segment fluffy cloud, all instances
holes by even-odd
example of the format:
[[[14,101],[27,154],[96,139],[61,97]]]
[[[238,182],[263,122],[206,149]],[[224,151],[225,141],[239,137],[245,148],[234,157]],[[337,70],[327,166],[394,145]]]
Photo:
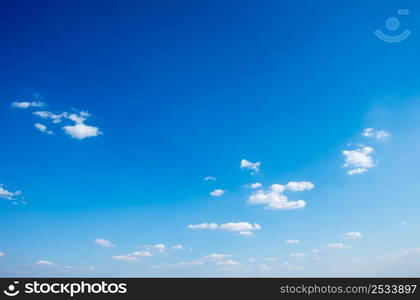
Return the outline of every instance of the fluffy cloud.
[[[43,107],[45,104],[41,102],[36,101],[30,102],[22,101],[24,102],[18,102],[16,101],[11,103],[11,106],[15,108],[19,108],[24,109],[32,107]]]
[[[116,255],[111,257],[111,259],[126,262],[135,262],[140,261],[140,257],[150,257],[153,255],[148,251],[137,251],[132,253],[123,255]]]
[[[66,133],[72,137],[80,140],[89,137],[94,137],[99,135],[102,134],[99,129],[98,127],[87,125],[86,125],[82,123],[78,124],[65,126],[63,128]]]
[[[114,247],[116,246],[109,241],[110,240],[99,238],[98,238],[94,240],[94,244],[95,243],[100,246],[108,248]]]
[[[336,250],[347,249],[351,247],[345,245],[342,243],[332,243],[328,245],[329,250],[330,249],[334,249]]]
[[[40,260],[36,262],[35,265],[48,266],[54,266],[57,264],[55,263],[50,261],[44,260]]]
[[[211,192],[210,193],[211,196],[217,197],[222,196],[225,192],[225,191],[221,189],[217,189]]]
[[[261,162],[257,162],[253,163],[245,159],[242,159],[240,164],[240,168],[243,169],[254,170],[252,171],[259,172],[260,170]]]
[[[349,175],[351,175],[363,173],[374,166],[374,162],[372,156],[374,149],[371,147],[365,146],[361,146],[360,148],[353,150],[345,150],[341,153],[345,156],[345,162],[343,166],[344,167],[349,169],[347,173]]]
[[[288,197],[283,193],[287,190],[294,191],[299,191],[310,190],[314,188],[314,184],[310,182],[304,181],[299,182],[290,182],[285,185],[277,184],[271,185],[270,189],[266,191],[262,190],[257,190],[255,193],[251,194],[247,202],[254,205],[259,204],[266,204],[266,209],[277,210],[288,210],[297,209],[305,207],[306,202],[302,200],[293,201],[289,201]]]
[[[206,176],[206,178],[205,176],[203,180],[206,181],[214,181],[217,179],[215,177],[211,176]]]
[[[306,254],[304,253],[294,253],[289,255],[291,256],[289,257],[295,258],[299,258],[306,257]]]
[[[286,243],[289,244],[296,244],[300,243],[300,241],[298,240],[289,239],[291,240],[286,240]]]
[[[200,224],[194,224],[196,225],[191,224],[187,226],[188,229],[199,230],[205,229],[209,229],[213,230],[218,228],[218,225],[215,223],[202,223]]]
[[[362,134],[363,136],[373,138],[384,141],[388,139],[390,136],[390,135],[387,131],[383,130],[377,130],[373,128],[367,128],[363,130]]]
[[[2,198],[8,200],[16,200],[16,197],[20,195],[21,195],[21,191],[12,192],[8,190],[5,189],[3,184],[0,184],[0,198]]]
[[[363,236],[362,233],[358,232],[348,232],[341,237],[344,239],[350,239],[361,238]]]
[[[188,225],[187,228],[196,230],[199,229],[209,229],[213,230],[218,229],[222,231],[237,233],[240,235],[247,236],[251,236],[254,234],[251,232],[262,229],[260,228],[262,227],[258,224],[254,224],[247,222],[230,222],[222,224],[219,225],[215,223],[204,223],[193,225]]]
[[[39,123],[35,123],[34,125],[36,129],[37,128],[40,131],[50,135],[53,134],[53,131],[48,129],[44,124]]]

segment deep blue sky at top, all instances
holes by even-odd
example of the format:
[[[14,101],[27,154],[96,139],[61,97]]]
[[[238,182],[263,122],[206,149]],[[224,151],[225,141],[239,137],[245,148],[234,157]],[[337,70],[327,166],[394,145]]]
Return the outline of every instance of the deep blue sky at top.
[[[373,29],[384,27],[384,19],[395,14],[398,8],[410,8],[412,15],[402,18],[402,25],[416,33],[420,25],[416,1],[128,1],[2,1],[0,5],[0,110],[2,144],[0,148],[0,181],[13,190],[22,189],[29,204],[18,208],[2,204],[0,216],[4,223],[16,220],[16,229],[21,231],[42,219],[49,224],[65,223],[67,234],[73,225],[69,213],[92,213],[79,221],[83,228],[92,223],[97,229],[86,229],[95,239],[100,233],[99,212],[133,207],[145,221],[163,225],[168,219],[191,215],[202,206],[197,197],[208,195],[208,188],[203,189],[202,177],[211,175],[225,179],[223,186],[256,181],[240,173],[239,163],[242,158],[263,162],[264,173],[271,182],[306,179],[317,182],[314,172],[306,178],[294,178],[293,172],[333,157],[340,160],[338,148],[363,129],[366,115],[374,105],[397,106],[399,99],[391,96],[410,97],[419,85],[419,39],[409,39],[403,43],[390,46],[372,36]],[[59,133],[53,137],[37,134],[33,128],[34,118],[29,111],[10,110],[10,102],[30,99],[37,92],[52,112],[75,108],[92,113],[90,121],[100,128],[104,135],[79,142]],[[242,220],[243,215],[222,211],[223,220]],[[15,231],[4,236],[23,247]],[[137,224],[130,216],[124,225]],[[212,221],[213,216],[203,217],[202,221]],[[193,222],[180,220],[179,225]]]

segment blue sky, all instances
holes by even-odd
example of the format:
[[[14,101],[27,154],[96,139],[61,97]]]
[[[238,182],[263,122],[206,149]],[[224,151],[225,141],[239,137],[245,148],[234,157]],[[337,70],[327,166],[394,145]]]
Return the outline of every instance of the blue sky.
[[[420,111],[419,9],[417,1],[323,1],[322,5],[308,1],[127,1],[1,1],[0,65],[0,125],[2,136],[0,179],[0,276],[374,276],[417,276],[420,265],[420,189],[418,183]],[[390,35],[410,29],[411,35],[400,43],[387,43],[374,35],[377,28]],[[388,31],[384,21],[395,16],[401,24],[395,32]],[[410,9],[409,15],[398,15],[398,9]]]

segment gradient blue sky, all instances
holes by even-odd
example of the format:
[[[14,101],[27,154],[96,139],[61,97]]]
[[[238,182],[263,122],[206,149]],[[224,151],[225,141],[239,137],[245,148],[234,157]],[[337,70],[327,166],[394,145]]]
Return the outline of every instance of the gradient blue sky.
[[[420,163],[420,41],[419,1],[301,1],[214,1],[0,1],[0,125],[2,138],[0,173],[2,188],[10,192],[22,191],[20,195],[0,197],[0,276],[420,276],[420,191],[418,167]],[[314,188],[300,192],[286,191],[289,201],[304,200],[306,207],[292,210],[268,210],[262,205],[251,205],[248,200],[255,191],[245,186],[259,181],[265,191],[273,184],[286,184],[292,181],[314,183]],[[373,165],[360,174],[348,175],[342,151],[360,149],[363,145],[373,148]],[[411,37],[400,43],[388,44],[372,34],[375,29],[385,29],[384,21],[391,16],[399,17],[402,29],[412,30]],[[261,226],[251,238],[224,230],[190,230],[187,225],[205,223],[247,222]],[[62,127],[75,125],[67,116],[83,111],[92,115],[81,123],[98,128],[97,136],[78,139],[66,133]],[[35,111],[68,112],[60,124],[34,115]],[[384,130],[391,136],[383,140],[361,135],[365,128]],[[261,163],[260,172],[239,168],[242,159]],[[12,102],[43,102],[45,107],[13,108]],[[34,123],[46,124],[55,134],[47,134],[36,129]],[[342,238],[347,232],[360,232],[362,237],[351,239]],[[113,247],[104,247],[94,241],[99,238],[109,240]],[[410,9],[410,15],[397,16],[398,8]],[[226,192],[217,198],[208,194],[220,188]],[[143,246],[165,244],[165,250]],[[203,181],[205,176],[214,176],[216,181]],[[175,245],[183,245],[183,250],[170,249]],[[298,244],[288,244],[285,240],[299,240]]]

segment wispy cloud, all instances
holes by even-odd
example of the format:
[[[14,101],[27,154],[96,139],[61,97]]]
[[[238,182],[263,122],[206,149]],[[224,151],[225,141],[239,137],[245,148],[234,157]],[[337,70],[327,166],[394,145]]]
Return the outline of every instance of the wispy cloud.
[[[40,131],[49,135],[52,135],[53,133],[53,131],[48,129],[48,127],[43,124],[39,123],[35,123],[34,125],[36,129],[38,129]]]
[[[223,195],[225,192],[224,190],[220,189],[215,189],[214,191],[210,192],[210,195],[215,197],[219,197]]]
[[[37,107],[36,108],[45,106],[45,104],[41,102],[37,101],[30,101],[32,102],[24,101],[20,102],[16,101],[11,103],[11,107],[16,108],[25,109],[33,107]]]
[[[152,256],[151,252],[147,251],[137,251],[135,252],[123,255],[116,255],[111,257],[111,259],[119,261],[128,262],[136,262],[140,261],[140,258],[143,257],[150,257]]]
[[[361,238],[363,236],[362,233],[358,232],[349,232],[345,233],[342,237],[344,239],[350,239]]]
[[[98,245],[103,247],[110,248],[115,247],[115,245],[108,240],[106,240],[108,239],[98,238],[94,240],[94,243]]]
[[[195,230],[206,229],[214,230],[218,229],[222,231],[237,233],[237,234],[245,236],[251,236],[253,235],[253,231],[261,230],[261,226],[258,224],[254,224],[247,222],[229,222],[227,223],[221,224],[219,225],[215,223],[203,223],[194,225],[192,224],[187,226],[187,228]]]
[[[390,135],[387,131],[383,130],[379,130],[372,128],[367,128],[363,130],[362,135],[366,137],[373,138],[383,141],[387,140],[390,136]]]
[[[249,161],[245,159],[242,159],[240,164],[240,168],[243,169],[253,170],[254,172],[258,173],[260,170],[261,162],[256,162],[254,163]]]

